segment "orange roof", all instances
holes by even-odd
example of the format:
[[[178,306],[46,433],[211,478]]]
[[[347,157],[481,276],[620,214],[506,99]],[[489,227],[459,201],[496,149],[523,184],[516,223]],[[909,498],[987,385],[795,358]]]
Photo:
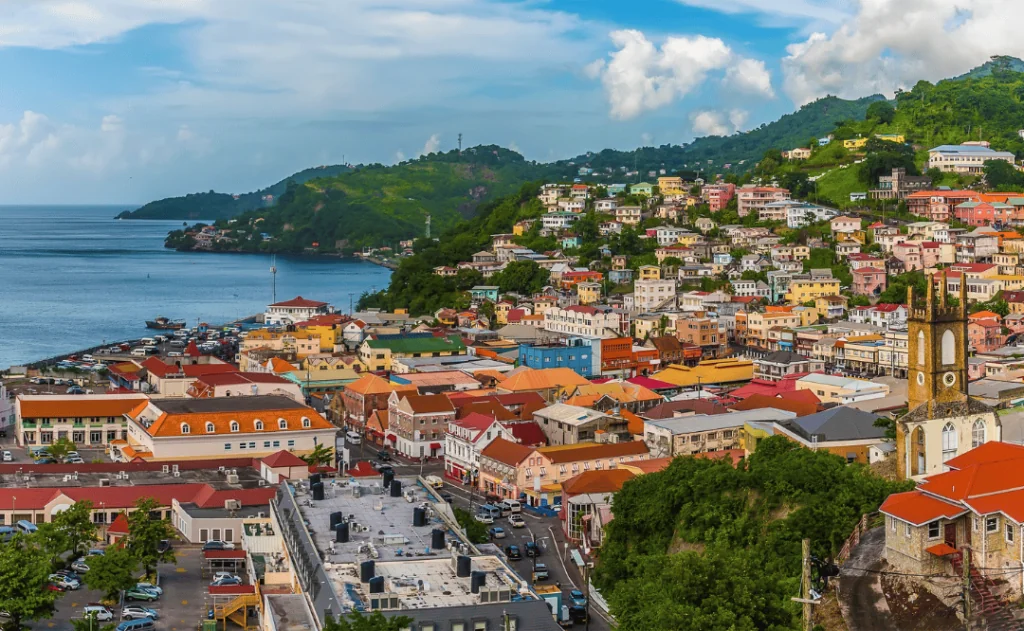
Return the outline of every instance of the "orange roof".
[[[501,437],[493,439],[481,452],[481,456],[489,458],[510,466],[516,467],[528,457],[533,452],[532,448],[509,441]]]
[[[130,412],[141,404],[148,402],[146,394],[133,395],[22,395],[18,397],[21,418],[52,418],[119,417]]]
[[[276,373],[289,372],[295,371],[296,367],[292,364],[278,357],[272,357],[269,361],[269,366],[272,371]]]
[[[539,369],[527,369],[510,376],[498,385],[499,390],[511,392],[532,391],[575,385],[583,385],[591,383],[571,369],[562,367],[561,368]]]
[[[387,380],[381,377],[371,373],[367,373],[355,381],[345,386],[345,389],[362,395],[385,394],[396,390],[396,387]]]
[[[970,315],[968,319],[975,320],[986,319],[990,318],[998,320],[1001,320],[1001,316],[995,312],[987,311],[980,311]]]
[[[580,443],[568,446],[564,445],[538,448],[537,452],[554,464],[568,462],[648,454],[649,450],[643,441],[631,441],[618,443]]]
[[[389,426],[389,410],[385,409],[374,410],[371,414],[367,422],[367,427],[378,431],[382,434],[388,430]]]
[[[588,493],[611,493],[618,492],[622,487],[624,483],[633,478],[635,474],[625,469],[604,469],[600,470],[585,471],[566,480],[561,484],[564,497],[566,497]]]
[[[156,437],[167,437],[187,435],[223,435],[234,434],[273,433],[296,430],[326,430],[335,427],[311,408],[291,408],[289,409],[265,409],[253,411],[242,411],[207,413],[171,413],[163,412],[147,430],[150,435]],[[232,431],[232,421],[239,425],[237,431]],[[285,429],[280,428],[281,418],[285,421]],[[187,434],[183,433],[183,425],[189,426]],[[309,427],[304,426],[304,419],[309,419]],[[262,429],[257,429],[256,422],[262,423]],[[208,429],[211,423],[213,428]]]
[[[620,412],[620,416],[628,421],[627,431],[631,434],[639,436],[644,434],[644,420],[640,417],[626,409],[622,409]]]
[[[566,389],[572,395],[564,403],[585,407],[589,407],[604,396],[608,396],[620,403],[625,403],[649,401],[664,401],[663,397],[644,387],[627,382],[622,383],[611,382],[600,384],[589,383]]]
[[[880,507],[880,512],[887,514],[914,525],[919,525],[933,521],[940,518],[952,519],[968,511],[962,507],[929,495],[917,490],[890,495]]]
[[[780,397],[776,397],[758,393],[751,395],[730,408],[736,411],[740,411],[769,408],[773,408],[792,412],[799,417],[814,414],[818,411],[818,405],[814,403]]]
[[[407,402],[414,414],[425,414],[454,413],[455,409],[451,401],[445,395],[429,395],[407,394],[402,398]]]

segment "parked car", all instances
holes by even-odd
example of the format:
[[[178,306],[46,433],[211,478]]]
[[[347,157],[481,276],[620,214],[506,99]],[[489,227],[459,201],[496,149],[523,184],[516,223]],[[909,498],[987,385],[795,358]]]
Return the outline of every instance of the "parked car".
[[[85,460],[80,457],[70,457],[66,459],[65,463],[70,464],[85,464]]]
[[[89,605],[83,608],[83,618],[88,619],[92,616],[95,616],[95,621],[108,621],[112,620],[114,616],[113,612],[105,606],[101,605]]]
[[[377,458],[382,461],[391,461],[391,456],[389,452],[385,450],[379,450],[377,453]]]
[[[53,574],[65,577],[66,579],[80,581],[80,577],[75,571],[66,569],[62,569],[54,572]]]
[[[121,613],[121,617],[126,620],[138,619],[143,618],[159,619],[159,613],[155,610],[151,608],[141,606],[131,605],[123,608]]]
[[[89,566],[84,560],[80,559],[74,562],[71,566],[71,569],[78,573],[85,573],[89,571]]]
[[[89,549],[86,555],[87,557],[90,556],[104,556],[106,552],[102,549]]]
[[[494,524],[494,518],[489,515],[478,513],[474,518],[479,522],[486,524]]]
[[[525,549],[527,557],[537,557],[541,555],[541,551],[539,547],[536,542],[531,541],[527,541],[525,545]]]
[[[57,464],[57,462],[54,458],[44,457],[37,460],[36,460],[35,464]]]
[[[441,497],[444,501],[448,503],[452,503],[454,497],[450,494],[452,493],[444,492],[442,494],[441,492]]]
[[[492,539],[496,539],[505,538],[506,534],[503,528],[499,527],[493,527],[489,529],[489,533]]]
[[[154,592],[137,587],[126,589],[124,595],[125,600],[130,601],[147,601],[151,602],[156,600],[160,597]]]
[[[241,585],[242,581],[239,577],[235,576],[228,576],[211,582],[211,586],[230,586]]]
[[[163,596],[163,589],[158,586],[148,582],[141,582],[137,584],[138,588],[144,589],[155,592],[159,596]]]
[[[5,462],[10,462],[14,461],[12,453],[10,451],[4,450],[2,453],[2,460]]]
[[[233,550],[235,546],[231,543],[218,540],[211,540],[206,542],[203,546],[202,550],[206,551],[211,550]]]
[[[570,591],[569,597],[570,601],[573,606],[583,607],[587,607],[587,599],[581,590],[575,589]]]
[[[546,564],[542,563],[536,563],[534,567],[533,574],[533,580],[534,582],[548,579],[550,575]]]
[[[506,555],[509,560],[519,560],[523,558],[521,551],[517,545],[511,545],[505,548]]]
[[[230,578],[235,579],[241,582],[241,580],[239,576],[230,572],[218,572],[213,575],[213,581],[215,582],[222,579]]]
[[[171,550],[172,549],[172,545],[170,541],[165,539],[160,541],[157,547],[157,552],[162,554]]]
[[[75,590],[79,589],[81,585],[79,581],[60,574],[51,574],[48,578],[51,584],[55,585],[62,590]]]
[[[521,528],[526,526],[525,520],[522,515],[517,513],[512,513],[508,519],[511,525],[515,528]]]

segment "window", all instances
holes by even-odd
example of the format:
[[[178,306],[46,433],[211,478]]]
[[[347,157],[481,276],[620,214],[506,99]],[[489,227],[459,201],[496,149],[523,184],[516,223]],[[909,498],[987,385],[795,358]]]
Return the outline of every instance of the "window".
[[[273,447],[276,448],[280,447],[280,441],[275,441],[277,440],[273,441]]]
[[[310,428],[311,426],[311,421],[309,418],[303,417],[302,422],[303,429],[304,428]]]
[[[897,519],[894,517],[890,517],[891,529],[895,533],[897,529]]]
[[[229,443],[225,443],[224,445],[224,449],[227,450],[231,450],[231,444]]]
[[[260,420],[256,420],[254,424],[254,428],[256,431],[260,431],[264,429],[264,426],[262,421]]]
[[[973,517],[973,524],[972,528],[976,533],[979,529],[979,523],[980,521],[978,517]]]
[[[287,442],[287,446],[289,447],[293,447],[295,446],[295,442],[294,440],[290,440]],[[422,447],[421,450],[422,452]]]
[[[910,537],[911,535],[911,525],[908,523],[906,523],[904,528],[906,537]]]
[[[998,530],[998,516],[985,517],[985,527],[986,533],[992,533]]]
[[[951,330],[946,330],[943,334],[941,340],[941,359],[943,365],[951,365],[955,363],[956,359],[956,347],[955,336]]]
[[[211,422],[207,422],[205,426],[205,429],[206,433],[215,433],[215,425]]]
[[[972,448],[976,448],[984,443],[986,439],[986,429],[984,421],[979,418],[974,422],[972,429]]]
[[[928,539],[935,539],[939,538],[940,534],[940,524],[938,520],[928,523]]]
[[[1014,526],[1009,523],[1005,523],[1005,540],[1009,543],[1014,543]]]
[[[246,443],[244,442],[240,443],[239,444],[239,449],[246,449]]]
[[[925,362],[925,335],[923,331],[919,331],[917,338],[917,362],[919,366],[924,366]]]
[[[256,447],[256,443],[255,441],[251,441],[250,443],[249,441],[249,448],[251,449],[255,449]]]
[[[288,428],[288,421],[282,418],[278,420],[279,429],[280,429],[284,430]]]
[[[239,430],[239,423],[236,421],[231,421],[230,426],[230,431],[233,433],[237,433]]]
[[[190,426],[186,423],[182,423],[181,426],[181,432],[183,435],[186,434],[190,434]]]
[[[956,430],[952,423],[948,423],[943,427],[942,434],[942,461],[945,462],[956,456],[957,452],[957,439]]]

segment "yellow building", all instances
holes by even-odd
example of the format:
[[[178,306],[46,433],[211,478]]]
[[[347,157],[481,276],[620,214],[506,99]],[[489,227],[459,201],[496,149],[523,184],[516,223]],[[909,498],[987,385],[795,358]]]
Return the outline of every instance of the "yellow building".
[[[359,360],[370,371],[390,371],[392,359],[408,357],[436,357],[460,355],[466,355],[466,346],[459,335],[451,335],[447,337],[419,336],[410,335],[384,339],[365,339],[359,349]]]
[[[661,280],[661,267],[654,265],[645,265],[638,268],[638,280]]]
[[[817,279],[795,280],[790,283],[789,292],[786,296],[787,301],[791,304],[796,305],[805,303],[809,301],[814,301],[818,298],[826,296],[834,296],[840,294],[840,280],[834,279]]]
[[[820,318],[824,318],[828,319],[842,317],[847,308],[849,298],[839,295],[835,296],[823,296],[815,299],[815,307],[818,312]]]
[[[843,141],[843,146],[848,149],[857,149],[862,148],[866,145],[868,138],[857,138],[855,139],[849,139]]]
[[[703,241],[703,236],[697,233],[686,233],[678,236],[678,242],[681,244],[689,247]]]
[[[905,136],[901,134],[875,134],[875,138],[885,141],[897,143],[905,143]]]
[[[661,195],[674,195],[686,193],[682,178],[678,177],[667,176],[667,177],[658,177],[658,185]]]
[[[600,301],[602,292],[600,283],[588,282],[577,283],[576,288],[579,304],[584,305],[594,304]]]
[[[800,319],[800,326],[804,327],[813,325],[818,322],[819,316],[817,309],[814,307],[804,307],[800,306],[793,310],[794,314],[798,315]]]
[[[862,245],[867,243],[865,230],[852,230],[850,231],[843,231],[835,232],[834,236],[837,243],[856,242]]]
[[[499,325],[504,325],[508,323],[508,312],[515,307],[512,303],[506,300],[502,300],[495,305],[494,310],[496,323]]]
[[[336,345],[343,344],[343,326],[335,324],[311,324],[311,325],[296,326],[296,332],[318,337],[320,342],[320,350],[324,352],[333,352]]]
[[[711,385],[738,385],[749,381],[753,378],[754,366],[752,361],[732,358],[704,361],[693,367],[673,364],[654,374],[652,378],[684,387]]]

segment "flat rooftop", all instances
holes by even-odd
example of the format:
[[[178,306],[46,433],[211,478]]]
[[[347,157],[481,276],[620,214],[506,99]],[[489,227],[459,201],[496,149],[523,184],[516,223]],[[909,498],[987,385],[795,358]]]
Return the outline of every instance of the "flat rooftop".
[[[154,399],[153,403],[162,411],[172,414],[192,414],[252,411],[306,408],[304,404],[297,402],[290,397],[277,395],[261,395],[257,396],[222,397],[208,398]]]
[[[267,611],[273,620],[273,628],[279,631],[312,631],[318,627],[316,620],[312,618],[304,595],[300,594],[270,594],[266,596]]]
[[[105,484],[112,487],[146,485],[168,485],[205,483],[217,490],[234,490],[260,487],[260,476],[257,469],[250,467],[230,467],[231,472],[238,475],[238,483],[228,483],[226,472],[220,472],[217,468],[203,469],[180,469],[177,476],[158,470],[147,470],[141,471],[125,467],[123,471],[128,475],[122,478],[120,471],[85,472],[81,471],[62,471],[58,473],[39,472],[42,466],[25,463],[24,467],[20,467],[13,473],[0,473],[0,487],[23,487],[27,485],[35,488],[64,487],[100,487],[100,479],[107,480]]]

